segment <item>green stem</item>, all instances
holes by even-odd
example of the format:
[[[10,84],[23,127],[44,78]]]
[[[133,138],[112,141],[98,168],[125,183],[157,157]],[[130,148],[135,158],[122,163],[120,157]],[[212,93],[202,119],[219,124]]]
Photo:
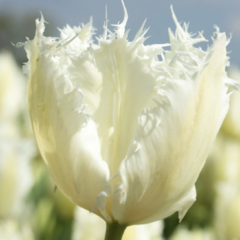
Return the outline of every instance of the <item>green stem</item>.
[[[106,234],[105,236],[105,240],[121,240],[124,232],[127,226],[128,225],[120,225],[116,222],[114,222],[110,224],[107,224]]]

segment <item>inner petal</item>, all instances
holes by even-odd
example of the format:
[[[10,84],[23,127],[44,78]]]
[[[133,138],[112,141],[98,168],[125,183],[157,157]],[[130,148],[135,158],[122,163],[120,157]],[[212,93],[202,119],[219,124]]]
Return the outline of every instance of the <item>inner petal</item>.
[[[111,177],[117,172],[121,162],[125,157],[130,145],[133,142],[134,132],[138,123],[138,116],[144,108],[145,108],[150,104],[156,82],[156,73],[152,72],[148,63],[148,61],[142,61],[138,55],[139,49],[135,47],[136,43],[129,43],[125,37],[116,40],[108,41],[101,41],[99,49],[94,51],[95,62],[98,69],[102,75],[102,80],[101,93],[99,105],[94,115],[94,119],[98,126],[98,133],[101,140],[102,150],[101,148],[102,158],[108,162]]]

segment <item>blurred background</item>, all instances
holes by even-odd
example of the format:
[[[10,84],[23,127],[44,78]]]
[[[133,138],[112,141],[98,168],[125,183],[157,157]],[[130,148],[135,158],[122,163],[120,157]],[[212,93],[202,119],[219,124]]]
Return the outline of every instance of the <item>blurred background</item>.
[[[24,49],[12,45],[33,38],[35,31],[35,19],[40,18],[40,11],[48,23],[45,32],[46,36],[59,36],[58,29],[67,25],[77,26],[81,23],[87,23],[93,16],[93,26],[97,29],[96,36],[102,33],[106,4],[109,24],[115,24],[123,19],[123,12],[121,0],[90,0],[86,1],[78,0],[39,1],[33,0],[0,0],[0,240],[14,239],[21,240],[98,240],[103,239],[105,228],[104,222],[85,211],[77,208],[62,195],[60,191],[54,191],[54,186],[49,177],[34,140],[27,110],[26,95],[27,79],[22,73],[21,67],[27,60]],[[240,240],[240,110],[240,94],[235,93],[232,97],[230,111],[223,125],[207,162],[197,182],[197,200],[180,224],[176,214],[160,222],[148,225],[129,228],[125,235],[125,239],[151,239],[192,240],[196,239],[233,240]],[[228,47],[231,65],[228,69],[228,73],[232,78],[240,81],[240,0],[234,0],[174,0],[170,1],[162,0],[124,0],[129,16],[127,28],[131,29],[129,40],[133,38],[143,21],[147,18],[146,27],[150,26],[148,33],[149,38],[145,44],[168,43],[168,28],[175,29],[171,14],[170,7],[171,3],[180,22],[190,22],[189,31],[195,33],[204,30],[204,37],[210,41],[200,47],[204,49],[212,43],[211,39],[216,25],[232,39]]]

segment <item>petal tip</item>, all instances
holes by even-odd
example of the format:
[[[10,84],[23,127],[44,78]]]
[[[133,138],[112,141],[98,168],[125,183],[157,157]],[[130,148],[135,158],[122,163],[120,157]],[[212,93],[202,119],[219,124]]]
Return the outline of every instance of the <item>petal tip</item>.
[[[195,201],[196,201],[196,189],[194,185],[184,198],[183,201],[183,203],[181,207],[178,211],[179,222],[181,222],[184,217],[185,216],[187,212]]]

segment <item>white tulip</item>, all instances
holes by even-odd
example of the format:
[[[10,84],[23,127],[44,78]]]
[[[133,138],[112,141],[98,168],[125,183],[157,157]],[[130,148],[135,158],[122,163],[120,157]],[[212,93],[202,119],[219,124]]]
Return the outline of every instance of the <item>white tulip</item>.
[[[21,221],[24,218],[20,215],[24,212],[26,217],[26,211],[28,207],[26,206],[25,201],[26,195],[28,194],[33,183],[33,179],[32,172],[30,164],[31,159],[35,153],[35,147],[33,141],[24,139],[11,139],[13,138],[6,139],[6,136],[4,139],[0,137],[0,196],[0,218],[16,217],[15,218],[21,217]]]
[[[240,113],[239,109],[240,99],[240,94],[233,94],[233,95],[230,102],[230,108],[228,113],[226,116],[226,118],[223,123],[222,130],[231,135],[240,139]],[[229,76],[239,81],[240,79],[240,70],[236,68],[230,68],[229,72]]]
[[[25,47],[29,60],[25,67],[29,79],[28,98],[29,110],[35,135],[40,151],[52,178],[60,190],[76,204],[97,214],[108,222],[115,221],[121,224],[133,224],[146,223],[162,219],[178,211],[181,220],[196,198],[195,183],[208,155],[211,146],[228,110],[229,97],[228,86],[238,87],[237,83],[227,77],[225,67],[228,61],[226,54],[226,46],[228,42],[224,33],[216,32],[216,38],[211,48],[205,51],[193,45],[205,40],[201,34],[195,38],[187,32],[187,24],[182,28],[172,11],[176,27],[176,34],[169,30],[171,50],[162,49],[169,44],[144,45],[146,31],[142,25],[132,42],[127,39],[128,33],[125,29],[128,17],[124,6],[125,15],[123,23],[116,25],[116,29],[113,33],[104,24],[104,34],[98,38],[96,45],[92,39],[94,31],[91,22],[81,27],[72,28],[68,26],[60,31],[61,35],[59,39],[44,36],[44,18],[36,21],[37,28],[34,39],[25,43]]]
[[[17,65],[13,57],[10,53],[6,52],[1,52],[0,55],[0,135],[2,136],[6,134],[10,136],[16,136],[20,130],[17,127],[17,117],[19,117],[20,112],[24,105],[24,92],[25,80],[24,76],[21,71],[21,70]]]
[[[178,228],[170,239],[171,240],[216,240],[216,238],[212,230],[208,229],[197,229],[189,230],[186,228],[180,227],[182,228]]]
[[[218,184],[218,192],[215,204],[215,221],[216,233],[219,240],[223,240],[227,239],[232,240],[236,240],[240,239],[240,230],[239,226],[240,218],[240,186],[238,182],[238,184],[226,183],[228,182],[224,183]]]
[[[28,226],[30,225],[25,223],[23,224],[18,224],[20,223],[13,220],[3,220],[5,221],[0,220],[0,239],[5,240],[34,240],[34,236],[30,226]]]
[[[25,96],[24,92],[25,86],[25,78],[20,69],[17,65],[12,55],[7,52],[1,52],[0,55],[0,197],[0,218],[19,217],[24,212],[26,217],[25,198],[26,196],[32,186],[33,180],[32,172],[30,164],[31,159],[35,153],[36,149],[33,141],[29,139],[23,139],[20,133],[23,129],[20,129],[19,118],[20,113],[24,115],[24,102]],[[20,220],[23,220],[22,215]],[[27,111],[25,106],[25,112]]]
[[[240,182],[240,146],[239,141],[237,141],[233,138],[229,138],[225,135],[219,135],[215,142],[212,153],[211,154],[211,160],[210,158],[211,163],[210,170],[216,184],[219,182],[226,182],[234,184],[238,182]]]

